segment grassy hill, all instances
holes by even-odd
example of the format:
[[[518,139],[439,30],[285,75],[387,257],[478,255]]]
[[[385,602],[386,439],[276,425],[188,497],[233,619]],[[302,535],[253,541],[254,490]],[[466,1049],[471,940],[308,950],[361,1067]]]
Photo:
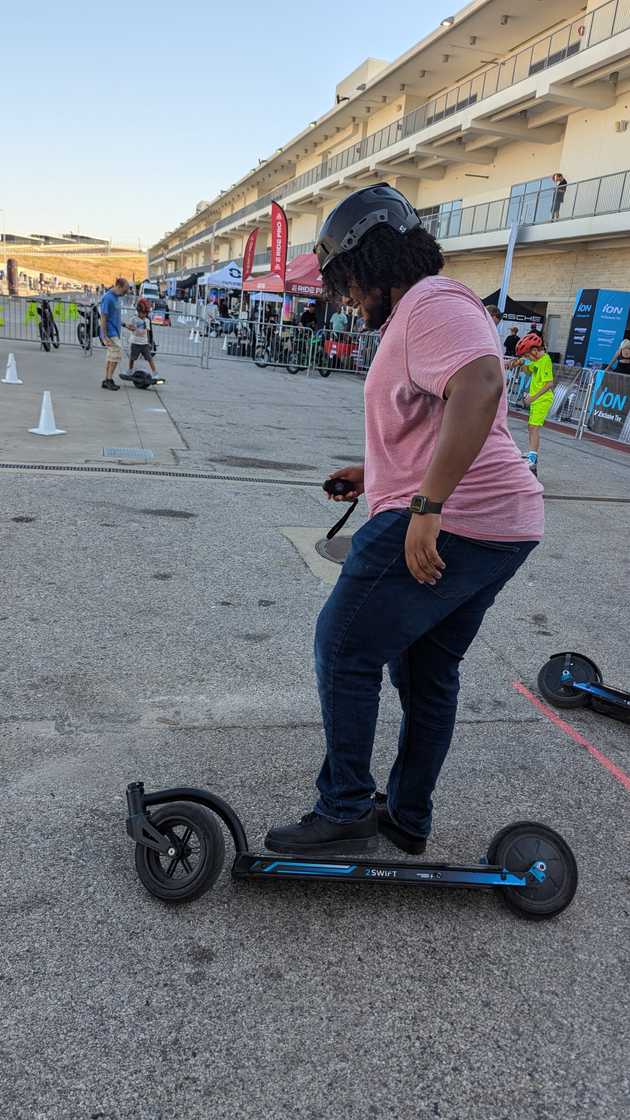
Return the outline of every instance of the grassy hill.
[[[18,261],[18,269],[44,273],[47,278],[53,276],[74,281],[79,285],[87,284],[93,286],[101,284],[110,285],[119,275],[138,282],[147,277],[147,254],[130,251],[126,252],[113,250],[110,255],[62,252],[60,253],[40,251],[34,253],[17,249],[15,253],[9,253]]]

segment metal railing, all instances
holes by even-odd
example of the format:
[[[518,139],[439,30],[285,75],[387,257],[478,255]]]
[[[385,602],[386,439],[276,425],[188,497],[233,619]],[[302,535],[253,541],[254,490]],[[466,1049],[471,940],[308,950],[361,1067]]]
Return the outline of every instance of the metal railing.
[[[472,205],[441,214],[419,211],[423,226],[439,240],[508,229],[513,225],[534,225],[630,210],[630,170],[568,184],[565,191],[555,188],[544,188],[536,192]]]
[[[516,53],[473,78],[442,94],[307,171],[216,222],[167,250],[169,254],[176,253],[198,240],[270,205],[273,200],[278,201],[380,152],[401,140],[409,137],[512,86],[529,77],[554,66],[630,28],[630,0],[609,0],[605,4],[581,15],[564,27]]]
[[[576,439],[582,437],[587,420],[595,373],[594,369],[567,366],[562,364],[557,364],[553,366],[554,378],[553,402],[548,415],[549,419],[574,427]],[[509,363],[506,369],[508,404],[512,409],[523,409],[526,413],[529,408],[524,399],[529,387],[531,377],[526,368],[520,367],[509,368]]]
[[[576,218],[589,217],[630,210],[630,170],[623,170],[615,173],[569,183],[563,192],[554,187],[546,187],[534,192],[473,204],[440,214],[431,209],[418,211],[426,229],[439,240],[508,229],[514,224],[533,225]],[[312,249],[313,242],[297,245],[289,245],[287,260]],[[270,262],[270,249],[255,256],[255,264],[264,265]]]
[[[313,331],[309,328],[287,324],[266,323],[255,320],[224,320],[219,324],[213,324],[205,336],[201,360],[202,367],[207,368],[211,360],[224,359],[252,359],[259,368],[270,366],[285,367],[292,375],[310,366],[313,352]]]
[[[315,332],[311,362],[311,368],[322,376],[329,376],[334,370],[366,376],[376,352],[380,339],[380,332],[369,332],[335,331],[329,328]]]
[[[42,303],[47,302],[52,313],[56,330],[51,337],[51,344],[54,349],[59,345],[82,345],[79,327],[85,322],[82,312],[90,310],[92,304],[46,296],[40,297],[7,296],[0,298],[0,340],[32,341],[41,344],[42,338],[40,331]]]

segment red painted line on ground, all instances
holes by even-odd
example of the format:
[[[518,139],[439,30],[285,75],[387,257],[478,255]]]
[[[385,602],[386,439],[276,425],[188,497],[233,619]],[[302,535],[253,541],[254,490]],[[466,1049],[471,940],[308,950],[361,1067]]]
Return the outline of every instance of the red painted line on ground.
[[[544,715],[560,729],[586,750],[619,781],[626,790],[630,793],[630,775],[627,774],[579,732],[564,720],[555,712],[540,700],[520,681],[513,681],[513,687]]]

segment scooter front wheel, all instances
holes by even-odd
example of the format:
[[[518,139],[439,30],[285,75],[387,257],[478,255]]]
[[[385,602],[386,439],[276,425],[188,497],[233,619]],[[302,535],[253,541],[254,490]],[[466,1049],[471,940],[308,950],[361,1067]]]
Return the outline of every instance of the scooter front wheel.
[[[144,886],[154,897],[171,902],[192,901],[210,889],[218,877],[224,863],[225,853],[223,834],[213,814],[203,806],[190,802],[173,802],[150,811],[151,824],[172,842],[167,854],[140,844],[136,844],[135,861],[137,873]]]
[[[584,655],[573,653],[561,653],[551,657],[538,673],[538,687],[544,698],[558,708],[571,709],[586,706],[589,702],[588,694],[581,690],[574,688],[572,684],[563,682],[562,675],[566,668],[570,669],[574,681],[592,684],[602,684],[601,672],[595,663]],[[571,658],[568,665],[567,658]]]
[[[512,824],[501,830],[492,840],[487,853],[488,862],[520,875],[525,875],[533,865],[539,865],[540,880],[532,875],[525,887],[499,886],[495,888],[508,908],[530,920],[543,920],[557,915],[571,903],[577,889],[578,875],[576,862],[570,847],[559,834],[547,826],[536,822],[525,821]]]

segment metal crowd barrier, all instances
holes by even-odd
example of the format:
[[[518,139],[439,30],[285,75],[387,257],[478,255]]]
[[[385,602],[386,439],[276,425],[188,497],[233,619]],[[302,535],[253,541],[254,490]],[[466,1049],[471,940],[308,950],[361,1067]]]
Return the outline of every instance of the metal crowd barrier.
[[[324,377],[335,371],[342,371],[365,376],[369,369],[380,340],[380,332],[363,332],[335,331],[330,328],[316,332],[310,366]]]
[[[81,345],[78,327],[83,321],[82,312],[88,311],[91,304],[78,301],[44,296],[30,297],[12,296],[0,297],[0,341],[4,339],[40,343],[40,329],[41,317],[38,311],[46,301],[52,313],[57,332],[53,345]]]
[[[254,320],[219,319],[210,322],[204,329],[204,346],[202,354],[202,364],[206,369],[211,360],[224,359],[252,359],[261,369],[270,366],[282,366],[292,373],[307,369],[311,365],[313,350],[313,331],[309,328],[287,324],[263,324]]]
[[[548,418],[574,427],[576,439],[582,437],[587,420],[594,379],[594,372],[591,368],[572,367],[556,363],[554,367],[554,380],[553,401]],[[527,413],[529,406],[525,404],[524,398],[528,390],[530,377],[525,368],[509,368],[508,362],[506,369],[508,400],[509,406],[514,409],[522,408]]]

